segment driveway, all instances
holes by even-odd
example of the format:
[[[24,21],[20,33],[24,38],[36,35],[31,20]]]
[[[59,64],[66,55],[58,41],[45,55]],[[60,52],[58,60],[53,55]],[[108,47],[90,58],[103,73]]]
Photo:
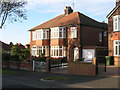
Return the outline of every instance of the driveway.
[[[36,72],[28,71],[24,71],[20,70],[22,71],[12,70],[16,72],[17,73],[12,74],[3,74],[2,80],[3,80],[2,84],[3,88],[118,88],[118,77],[104,76],[105,75],[97,76],[87,76],[77,75],[63,74],[59,73],[43,72]],[[44,78],[45,77],[50,77],[53,76],[57,76],[69,78],[67,80],[63,80],[49,81],[41,81],[40,79]]]

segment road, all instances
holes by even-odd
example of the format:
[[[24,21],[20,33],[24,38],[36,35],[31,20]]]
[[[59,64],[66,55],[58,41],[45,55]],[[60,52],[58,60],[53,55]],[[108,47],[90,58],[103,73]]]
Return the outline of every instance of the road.
[[[19,71],[13,70],[17,73],[11,74],[3,74],[2,77],[2,88],[118,88],[118,77],[104,76],[87,76],[77,75],[63,74],[55,73],[45,72],[41,72],[25,71]],[[44,78],[45,77],[50,77],[53,76],[57,76],[69,78],[67,80],[63,80],[49,81],[41,81],[40,79]]]

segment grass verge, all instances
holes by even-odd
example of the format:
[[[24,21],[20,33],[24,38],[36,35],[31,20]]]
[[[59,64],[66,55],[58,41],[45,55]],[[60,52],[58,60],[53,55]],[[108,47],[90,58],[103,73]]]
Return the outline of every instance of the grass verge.
[[[46,80],[67,80],[69,78],[61,77],[47,77],[42,79]]]
[[[15,71],[5,70],[0,70],[0,73],[5,74],[12,74],[17,73]]]

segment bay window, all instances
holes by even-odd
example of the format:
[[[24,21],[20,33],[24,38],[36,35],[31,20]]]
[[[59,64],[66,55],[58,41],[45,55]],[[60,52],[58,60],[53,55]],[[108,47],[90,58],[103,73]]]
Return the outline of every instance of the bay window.
[[[114,40],[114,56],[120,56],[120,40]]]
[[[51,57],[65,57],[66,55],[66,47],[64,46],[51,46]]]
[[[31,50],[32,50],[32,56],[41,56],[43,53],[45,56],[49,56],[49,46],[33,46]]]
[[[120,15],[117,15],[113,17],[113,31],[120,31]]]
[[[77,38],[77,27],[71,27],[70,30],[70,37],[73,38]]]
[[[32,40],[36,40],[49,39],[49,29],[42,29],[38,30],[32,33],[33,35]]]
[[[66,28],[64,27],[53,27],[55,28],[51,28],[51,39],[57,38],[55,39],[62,38],[66,38]]]

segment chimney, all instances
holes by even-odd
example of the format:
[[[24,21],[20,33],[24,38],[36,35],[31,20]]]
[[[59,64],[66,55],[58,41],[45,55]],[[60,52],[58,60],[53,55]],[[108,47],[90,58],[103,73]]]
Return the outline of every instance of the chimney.
[[[65,15],[67,15],[73,12],[73,10],[70,6],[66,6],[66,7],[65,11],[64,9]]]
[[[120,4],[120,0],[116,0],[116,6],[118,6]]]

